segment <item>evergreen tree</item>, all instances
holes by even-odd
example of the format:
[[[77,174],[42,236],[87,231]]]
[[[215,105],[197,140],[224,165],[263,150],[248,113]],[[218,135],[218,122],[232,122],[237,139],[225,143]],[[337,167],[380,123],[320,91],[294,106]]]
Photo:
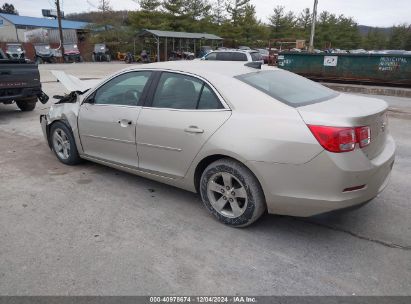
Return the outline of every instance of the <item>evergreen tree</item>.
[[[212,14],[213,18],[212,19],[217,25],[221,25],[225,20],[226,22],[226,5],[224,0],[215,0],[214,4],[213,2]]]
[[[211,8],[211,6],[207,0],[185,0],[183,4],[184,13],[194,20],[197,20],[207,15]]]
[[[306,32],[309,28],[310,29],[312,21],[312,15],[309,8],[305,8],[300,14],[297,21],[297,25],[302,29]]]
[[[179,16],[183,15],[184,11],[184,0],[166,0],[163,2],[163,6],[166,12],[172,16]]]
[[[2,7],[0,9],[0,13],[10,14],[14,15],[18,15],[18,12],[15,8],[13,4],[5,3],[4,3]]]
[[[151,12],[156,10],[160,7],[161,3],[161,1],[159,0],[138,0],[139,5],[141,9],[141,10]]]
[[[228,2],[227,6],[227,10],[231,18],[231,22],[232,22],[234,26],[237,26],[240,20],[244,15],[247,5],[249,5],[250,1],[250,0],[232,0]]]
[[[297,19],[293,12],[290,11],[285,14],[285,10],[284,6],[278,6],[273,9],[273,14],[269,17],[270,25],[273,31],[273,36],[276,38],[296,38],[291,36],[295,36]]]
[[[397,49],[399,50],[406,49],[406,43],[408,39],[407,39],[410,34],[409,27],[405,24],[400,24],[402,25],[395,26],[392,28],[391,33],[389,39],[389,45],[391,49]]]

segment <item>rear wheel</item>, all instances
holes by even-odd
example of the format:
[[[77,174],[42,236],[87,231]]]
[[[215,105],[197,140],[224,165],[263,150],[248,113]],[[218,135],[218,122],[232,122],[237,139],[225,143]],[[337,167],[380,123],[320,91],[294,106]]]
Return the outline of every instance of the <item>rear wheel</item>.
[[[63,163],[69,165],[75,165],[81,162],[73,135],[70,129],[62,122],[58,121],[51,126],[49,138],[50,143],[53,150],[58,159]]]
[[[37,101],[37,97],[30,97],[30,98],[18,100],[16,102],[17,105],[21,111],[33,111],[36,106]]]
[[[207,209],[220,221],[228,225],[238,227],[248,226],[257,220],[264,212],[266,208],[264,195],[261,187],[258,181],[251,171],[241,163],[231,159],[221,159],[209,165],[204,171],[201,177],[200,186],[200,191],[203,202]]]

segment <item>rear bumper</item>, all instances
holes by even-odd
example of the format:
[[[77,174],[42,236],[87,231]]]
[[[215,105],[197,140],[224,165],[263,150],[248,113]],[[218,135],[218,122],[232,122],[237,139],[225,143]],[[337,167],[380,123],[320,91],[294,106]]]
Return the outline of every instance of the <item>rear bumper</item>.
[[[270,164],[262,162],[250,162],[250,166],[257,175],[263,187],[269,213],[297,216],[309,216],[358,205],[371,200],[387,186],[395,157],[395,144],[393,138],[388,135],[384,149],[378,156],[370,161],[360,149],[352,152],[336,154],[324,151],[309,162],[301,165],[279,164]],[[362,185],[366,185],[363,189],[344,192],[344,189]]]
[[[10,101],[15,100],[36,96],[42,93],[41,87],[31,87],[27,88],[0,88],[0,102]]]

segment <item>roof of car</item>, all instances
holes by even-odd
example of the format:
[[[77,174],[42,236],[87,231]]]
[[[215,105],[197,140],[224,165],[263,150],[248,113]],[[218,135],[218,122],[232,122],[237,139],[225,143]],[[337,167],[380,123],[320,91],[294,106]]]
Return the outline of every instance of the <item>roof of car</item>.
[[[249,49],[251,50],[241,49],[224,49],[220,50],[215,50],[211,52],[230,52],[247,53],[251,53],[258,52],[257,50],[253,50]]]
[[[173,61],[150,63],[152,64],[136,65],[124,70],[156,69],[170,70],[191,73],[208,79],[208,77],[213,77],[213,79],[221,77],[232,77],[243,74],[255,72],[260,70],[246,66],[245,67],[245,62],[219,61],[213,61],[194,60],[190,61]],[[262,70],[278,70],[278,68],[266,66],[262,65]]]

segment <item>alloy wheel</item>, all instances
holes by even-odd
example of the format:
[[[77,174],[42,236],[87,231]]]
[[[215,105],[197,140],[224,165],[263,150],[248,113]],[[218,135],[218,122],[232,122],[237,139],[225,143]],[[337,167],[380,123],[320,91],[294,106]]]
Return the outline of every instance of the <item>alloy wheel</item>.
[[[231,218],[236,218],[242,215],[247,208],[248,198],[246,188],[240,180],[233,175],[227,172],[220,172],[213,175],[209,180],[207,186],[207,194],[211,204],[216,211],[224,216]]]

